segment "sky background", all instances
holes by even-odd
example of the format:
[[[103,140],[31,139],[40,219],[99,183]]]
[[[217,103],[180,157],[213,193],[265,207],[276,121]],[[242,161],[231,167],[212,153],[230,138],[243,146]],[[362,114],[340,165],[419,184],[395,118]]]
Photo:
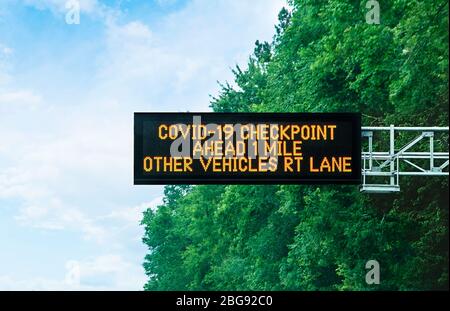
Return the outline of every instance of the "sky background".
[[[162,186],[134,186],[132,173],[133,155],[133,111],[209,111],[210,96],[218,93],[217,81],[232,81],[231,68],[238,64],[244,67],[257,39],[271,41],[278,14],[285,0],[81,0],[80,24],[66,24],[66,0],[0,0],[0,290],[141,290],[146,280],[142,263],[147,250],[141,241],[144,232],[140,222],[143,209],[156,207],[162,201]]]

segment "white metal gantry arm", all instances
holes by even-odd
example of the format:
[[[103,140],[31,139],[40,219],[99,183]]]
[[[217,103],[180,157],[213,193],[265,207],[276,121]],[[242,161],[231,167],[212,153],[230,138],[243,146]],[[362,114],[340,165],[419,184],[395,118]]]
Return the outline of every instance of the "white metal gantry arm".
[[[448,176],[449,159],[448,144],[448,135],[449,127],[396,127],[392,125],[388,127],[362,127],[362,137],[367,139],[367,150],[362,150],[362,184],[361,191],[382,193],[396,192],[400,190],[399,181],[399,176]],[[435,151],[435,136],[445,140],[446,150]],[[414,135],[413,138],[408,138],[407,143],[400,148],[396,149],[396,143],[402,135],[404,140],[408,136]],[[386,151],[374,151],[374,139],[379,142],[376,147],[387,145],[386,139],[389,146],[384,147]],[[419,143],[427,139],[429,141],[427,144]],[[383,135],[388,137],[383,140]],[[373,179],[369,183],[368,179]],[[419,150],[412,151],[414,148]]]

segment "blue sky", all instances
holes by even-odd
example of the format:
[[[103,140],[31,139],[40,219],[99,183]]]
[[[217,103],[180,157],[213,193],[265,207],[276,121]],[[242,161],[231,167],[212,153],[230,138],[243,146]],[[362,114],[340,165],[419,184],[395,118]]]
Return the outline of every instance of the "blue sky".
[[[162,199],[162,186],[132,186],[132,123],[134,111],[208,111],[209,94],[217,94],[217,82],[232,79],[230,68],[237,64],[244,66],[256,40],[271,40],[278,12],[285,3],[281,0],[81,0],[80,25],[68,25],[65,21],[67,0],[0,0],[0,289],[59,290],[83,289],[94,290],[141,290],[146,278],[141,265],[147,249],[141,242],[143,230],[139,223],[144,208],[155,208]]]

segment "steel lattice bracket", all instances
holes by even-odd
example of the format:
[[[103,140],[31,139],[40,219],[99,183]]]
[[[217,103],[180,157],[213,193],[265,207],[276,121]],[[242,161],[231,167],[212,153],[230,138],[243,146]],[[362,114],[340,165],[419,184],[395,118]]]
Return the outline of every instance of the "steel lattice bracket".
[[[448,127],[395,127],[392,125],[389,127],[362,127],[362,136],[366,143],[362,151],[362,180],[361,191],[372,193],[390,193],[400,191],[399,176],[448,176],[449,161],[448,142]],[[434,151],[438,141],[440,147],[447,150]],[[374,151],[375,147],[386,151]],[[401,143],[402,148],[395,148]]]

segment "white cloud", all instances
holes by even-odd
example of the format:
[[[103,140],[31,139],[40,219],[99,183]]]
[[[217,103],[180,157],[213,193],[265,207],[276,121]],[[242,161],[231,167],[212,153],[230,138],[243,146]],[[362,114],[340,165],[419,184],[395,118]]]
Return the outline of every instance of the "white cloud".
[[[115,273],[123,271],[126,271],[130,264],[124,261],[120,255],[114,254],[107,254],[109,255],[104,255],[96,257],[92,260],[83,261],[79,262],[80,268],[80,274],[81,278],[94,276],[98,274],[109,273]]]
[[[87,290],[92,291],[115,290],[141,290],[146,281],[146,277],[142,268],[124,259],[121,255],[115,254],[106,254],[83,260],[69,260],[63,265],[66,269],[66,273],[62,279],[39,277],[32,277],[25,279],[19,279],[10,275],[0,275],[0,288],[7,291],[20,290],[66,291],[71,290]]]
[[[177,3],[178,0],[156,0],[159,5],[163,7],[173,5],[173,4]]]
[[[0,89],[0,112],[6,113],[7,111],[21,109],[29,109],[33,110],[37,109],[42,100],[40,96],[31,91],[27,90],[12,91],[6,92],[2,92]]]
[[[66,4],[70,1],[74,0],[23,0],[25,5],[32,6],[40,10],[49,9],[55,12],[60,13],[67,11]],[[105,7],[100,4],[98,0],[76,0],[80,5],[80,11],[91,14],[101,11]]]
[[[83,290],[125,290],[141,290],[146,280],[144,273],[143,268],[125,260],[121,255],[115,254],[105,254],[93,258],[81,260],[70,260],[65,263],[67,271],[64,282],[70,289]],[[110,286],[105,286],[105,283],[110,284]]]
[[[10,80],[10,76],[8,72],[8,59],[13,55],[14,51],[13,49],[1,43],[0,44],[0,87],[3,83],[4,84]]]
[[[17,279],[16,277],[9,275],[0,276],[0,288],[5,291],[17,291],[17,290],[21,291],[42,290],[64,290],[65,286],[64,282],[57,280],[53,280],[41,277],[32,277],[25,279]]]
[[[41,205],[29,205],[20,209],[19,213],[16,217],[17,221],[22,225],[34,228],[49,230],[66,230],[81,231],[86,239],[95,241],[100,243],[105,241],[107,233],[105,229],[97,224],[83,212],[76,208],[71,207],[62,204],[61,200],[54,198],[45,200],[47,201]]]
[[[285,1],[269,0],[258,1],[258,6],[251,0],[235,1],[220,1],[194,0],[181,10],[171,13],[152,29],[141,21],[134,21],[123,24],[114,19],[109,20],[107,24],[107,52],[103,55],[100,69],[97,74],[96,93],[101,97],[112,92],[119,105],[127,106],[133,102],[136,108],[161,111],[195,111],[208,110],[210,94],[217,94],[218,87],[215,81],[220,80],[232,79],[230,67],[239,64],[245,67],[248,56],[252,51],[256,40],[271,40],[278,13]]]
[[[8,56],[13,54],[14,50],[11,48],[6,46],[0,45],[0,54],[2,54],[4,56]]]
[[[113,210],[110,214],[104,217],[106,219],[111,219],[118,220],[124,223],[132,226],[136,226],[136,224],[139,224],[143,216],[143,212],[148,209],[156,210],[157,206],[163,204],[163,197],[159,196],[149,202],[143,203],[133,207],[125,208],[121,208]]]

